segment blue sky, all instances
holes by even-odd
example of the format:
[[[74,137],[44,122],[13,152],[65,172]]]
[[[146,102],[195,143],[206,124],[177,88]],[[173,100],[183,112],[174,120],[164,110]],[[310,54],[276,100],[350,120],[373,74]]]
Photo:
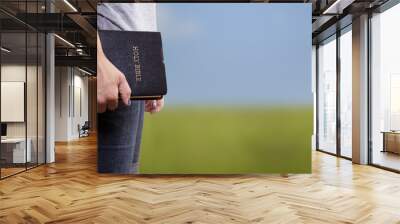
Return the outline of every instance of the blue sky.
[[[311,81],[311,4],[248,4],[244,3],[230,4],[163,3],[157,5],[158,29],[162,33],[168,85],[168,93],[166,100],[168,104],[255,104],[259,105],[280,104],[312,104]]]

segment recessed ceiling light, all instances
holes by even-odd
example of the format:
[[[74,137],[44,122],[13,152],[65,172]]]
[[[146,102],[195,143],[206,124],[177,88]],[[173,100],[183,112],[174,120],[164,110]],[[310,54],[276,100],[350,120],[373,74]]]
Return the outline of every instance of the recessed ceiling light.
[[[90,76],[94,75],[93,74],[85,70],[78,67],[78,71],[79,70],[84,73]]]
[[[64,0],[64,3],[68,5],[74,12],[78,12],[78,11],[68,0]]]
[[[70,42],[60,36],[56,34],[53,35],[65,43],[73,48],[75,48],[75,45],[74,45]]]
[[[12,51],[4,47],[1,47],[1,49],[0,47],[1,51],[3,51],[7,53],[10,53]]]
[[[356,0],[337,0],[327,8],[322,14],[342,14],[344,9],[353,3]]]

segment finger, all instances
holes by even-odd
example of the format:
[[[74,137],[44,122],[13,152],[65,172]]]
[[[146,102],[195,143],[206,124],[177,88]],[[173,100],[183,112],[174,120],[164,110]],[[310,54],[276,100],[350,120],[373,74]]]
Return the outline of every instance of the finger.
[[[146,100],[145,103],[145,112],[150,112],[151,108],[151,100]]]
[[[154,113],[159,112],[159,107],[158,100],[154,102],[153,107]]]
[[[145,111],[151,113],[154,111],[154,100],[146,100],[145,105]]]
[[[120,95],[122,100],[125,105],[130,105],[131,88],[130,88],[128,83],[124,75],[122,73],[121,76],[118,88],[119,92]]]
[[[152,104],[152,108],[156,109],[157,107],[157,101],[155,100],[153,100]]]
[[[107,102],[107,109],[111,111],[114,111],[118,106],[118,99],[116,98],[112,98],[114,99],[109,99]]]
[[[98,113],[102,113],[106,111],[106,104],[104,99],[103,98],[99,98],[98,100],[97,107],[97,111]]]
[[[98,106],[97,113],[104,113],[106,110],[106,105],[104,104],[99,104]]]
[[[164,105],[164,99],[163,98],[158,100],[157,101],[157,106],[162,108]]]
[[[147,111],[150,112],[152,112],[154,109],[153,105],[151,104],[150,103],[147,107]]]
[[[164,99],[159,99],[161,100],[157,100],[156,108],[157,112],[161,111],[161,110],[164,106]]]
[[[110,91],[109,99],[108,97],[107,102],[107,109],[111,111],[115,110],[118,106],[118,90],[116,88],[112,88],[114,89]]]
[[[149,112],[153,114],[154,113],[156,113],[160,111],[162,107],[162,106],[163,103],[159,101],[163,101],[161,100],[151,100],[153,101],[149,102],[150,106],[149,104]]]
[[[146,107],[150,107],[152,104],[152,100],[146,100],[145,103]]]
[[[151,107],[147,104],[145,106],[145,112],[150,112],[151,111]]]

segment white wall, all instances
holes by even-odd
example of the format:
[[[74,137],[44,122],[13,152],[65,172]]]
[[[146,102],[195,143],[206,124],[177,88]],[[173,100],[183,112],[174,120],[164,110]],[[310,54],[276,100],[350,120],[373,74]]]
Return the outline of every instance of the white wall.
[[[55,98],[55,141],[70,141],[79,137],[78,128],[78,124],[83,125],[88,119],[88,78],[84,76],[78,69],[70,67],[56,67]],[[79,106],[81,106],[81,114]]]
[[[25,64],[15,64],[3,64],[1,67],[1,81],[22,82],[26,83],[26,106],[22,107],[20,112],[24,114],[26,111],[27,119],[28,120],[20,122],[7,122],[7,137],[12,138],[25,138],[25,134],[29,140],[30,147],[32,151],[32,161],[35,162],[37,157],[40,163],[44,163],[45,138],[44,140],[45,131],[44,128],[45,124],[44,115],[44,104],[45,95],[44,97],[45,90],[43,89],[44,85],[44,76],[41,66],[31,65],[25,66]],[[1,107],[2,112],[12,113],[12,108]],[[38,152],[40,156],[36,156]],[[2,96],[3,98],[8,96]]]
[[[25,79],[26,69],[25,65],[11,64],[7,64],[9,65],[2,65],[1,68],[1,81],[18,81],[23,82],[27,81]],[[23,122],[13,122],[7,124],[7,133],[8,137],[25,137],[25,123]],[[8,108],[1,108],[1,110],[5,110]],[[28,70],[32,69],[28,67]]]
[[[82,126],[86,120],[87,122],[88,120],[88,78],[86,77],[81,76],[82,72],[81,74],[77,69],[73,71],[75,72],[73,85],[74,87],[74,93],[73,91],[74,96],[71,96],[74,101],[75,102],[71,102],[71,105],[75,105],[74,106],[71,111],[72,111],[71,118],[71,128],[72,126],[71,134],[74,138],[78,138],[79,136],[78,128],[78,124]],[[79,72],[77,76],[76,74],[77,71]]]
[[[2,65],[1,68],[1,80],[4,81],[18,81],[25,82],[25,79],[26,69],[25,65],[11,64],[7,64],[9,65]],[[7,137],[9,137],[14,138],[12,137],[20,138],[20,137],[24,138],[25,136],[25,122],[10,122],[12,123],[7,123]],[[1,110],[7,110],[7,108],[1,108]]]
[[[28,78],[29,86],[35,86],[35,88],[27,88],[27,103],[31,108],[26,110],[30,113],[27,113],[27,119],[29,123],[28,126],[28,136],[34,131],[30,131],[30,128],[36,132],[36,123],[37,117],[36,113],[32,113],[32,111],[36,111],[37,101],[36,96],[36,80],[34,80],[30,77],[31,73],[36,75],[36,66],[29,66],[25,67],[25,65],[13,64],[5,64],[1,66],[1,81],[11,81],[26,82],[25,78],[27,70],[28,74]],[[8,137],[25,137],[25,122],[7,122],[7,133]],[[7,110],[7,108],[0,108],[3,110]]]
[[[55,111],[54,115],[55,119],[55,141],[67,141],[69,138],[68,134],[69,132],[69,126],[68,122],[69,112],[69,102],[68,104],[69,98],[68,91],[70,80],[68,67],[56,67],[55,70]]]

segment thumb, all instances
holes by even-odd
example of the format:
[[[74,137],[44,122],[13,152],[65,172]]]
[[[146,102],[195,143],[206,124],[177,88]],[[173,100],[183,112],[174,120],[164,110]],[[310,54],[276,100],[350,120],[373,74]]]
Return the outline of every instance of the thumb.
[[[124,75],[122,74],[121,73],[120,79],[119,86],[118,84],[119,93],[123,102],[125,105],[129,105],[130,104],[131,88],[130,88],[128,83]]]

